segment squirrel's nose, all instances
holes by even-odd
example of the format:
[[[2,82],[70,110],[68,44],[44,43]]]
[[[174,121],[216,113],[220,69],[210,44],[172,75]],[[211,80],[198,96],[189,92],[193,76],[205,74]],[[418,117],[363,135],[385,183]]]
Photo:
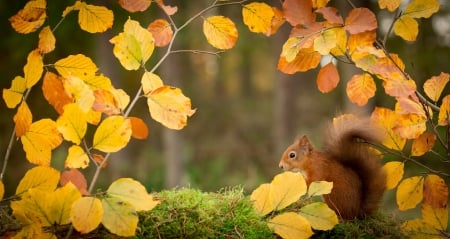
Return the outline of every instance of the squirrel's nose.
[[[279,168],[282,169],[284,168],[282,163],[280,161],[279,166]]]

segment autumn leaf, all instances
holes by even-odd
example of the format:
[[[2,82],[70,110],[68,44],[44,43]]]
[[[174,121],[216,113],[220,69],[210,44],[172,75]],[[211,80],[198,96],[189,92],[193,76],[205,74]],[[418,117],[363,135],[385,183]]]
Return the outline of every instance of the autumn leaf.
[[[372,113],[371,118],[374,123],[384,129],[385,136],[383,138],[382,144],[388,148],[401,151],[405,145],[406,139],[401,137],[395,133],[393,129],[396,125],[398,116],[395,112],[389,109],[381,107],[376,107]]]
[[[138,216],[135,209],[132,204],[119,198],[115,197],[106,197],[102,199],[103,212],[102,221],[103,226],[109,230],[110,232],[119,236],[128,237],[134,236],[137,228],[138,220]]]
[[[424,179],[421,175],[408,178],[404,179],[398,186],[396,193],[396,199],[399,210],[404,211],[416,207],[418,203],[422,201],[423,197],[423,189]]]
[[[42,87],[42,91],[44,96],[48,103],[54,107],[58,114],[63,114],[63,107],[68,104],[73,102],[75,100],[70,96],[68,95],[64,88],[63,82],[61,78],[55,74],[51,72],[46,72],[43,79]]]
[[[334,29],[328,29],[330,30],[325,30],[320,33],[314,40],[314,49],[322,55],[328,55],[333,48],[336,47],[337,41],[336,34],[336,30]]]
[[[378,4],[381,10],[382,9],[386,9],[391,12],[395,11],[400,5],[402,1],[400,0],[378,0]]]
[[[398,77],[396,78],[392,78],[388,80],[383,82],[383,85],[386,93],[391,96],[396,97],[409,97],[409,96],[414,94],[417,88],[416,85],[415,81],[411,80],[412,79],[405,80],[403,76],[398,75]]]
[[[66,78],[69,76],[75,76],[82,79],[86,79],[87,76],[91,76],[95,75],[97,71],[97,67],[93,61],[88,57],[82,54],[75,55],[69,55],[68,57],[61,59],[54,63],[55,68],[61,76]]]
[[[119,0],[119,5],[123,8],[129,12],[138,12],[138,11],[142,12],[146,10],[150,7],[151,3],[151,0]]]
[[[307,26],[309,25],[315,21],[315,16],[312,11],[312,1],[310,0],[284,0],[282,6],[283,12],[287,22],[292,26]]]
[[[0,180],[0,200],[3,200],[5,190],[4,186],[3,181]]]
[[[16,76],[12,81],[11,83],[11,87],[8,89],[3,89],[3,98],[8,108],[15,108],[22,100],[23,95],[27,88],[26,85],[26,79],[20,76]]]
[[[70,214],[71,208],[73,203],[81,197],[81,195],[77,188],[71,183],[68,183],[63,186],[57,189],[49,195],[50,202],[46,202],[50,204],[48,216],[50,224],[52,225],[56,224],[61,225],[65,225],[71,222],[70,218]]]
[[[38,48],[41,54],[44,54],[49,53],[54,50],[55,46],[56,39],[51,30],[49,26],[46,26],[40,31],[39,36]]]
[[[320,62],[321,56],[318,52],[314,51],[311,47],[307,49],[301,49],[296,56],[292,61],[288,62],[285,57],[281,56],[280,57],[279,59],[277,68],[282,72],[288,74],[293,74],[297,72],[304,72],[311,69],[316,68]]]
[[[164,86],[156,89],[147,94],[146,93],[147,100],[147,104],[152,118],[167,127],[171,129],[182,129],[187,123],[187,117],[191,116],[195,113],[195,109],[191,109],[191,102],[189,98],[183,95],[183,94],[179,88],[172,87],[168,86]]]
[[[284,23],[285,22],[284,15],[282,11],[275,7],[272,7],[272,11],[274,12],[274,15],[271,22],[271,29],[267,32],[263,33],[267,36],[270,36],[275,34],[278,30]]]
[[[440,7],[440,5],[439,1],[435,0],[413,0],[412,2],[408,4],[403,12],[404,17],[405,15],[414,18],[429,18],[430,16],[438,11]]]
[[[68,154],[65,162],[64,165],[65,168],[87,168],[89,164],[89,158],[85,151],[80,146],[76,145],[71,145],[68,150]]]
[[[210,16],[212,17],[205,18],[203,22],[203,32],[209,44],[218,49],[225,50],[233,48],[236,43],[238,36],[238,32],[236,27],[233,21],[227,17],[221,16]]]
[[[363,106],[367,104],[368,100],[375,95],[376,87],[375,82],[370,74],[364,73],[362,74],[356,74],[348,81],[346,89],[347,95],[351,102],[355,103],[359,106]]]
[[[447,229],[448,221],[448,216],[449,214],[448,207],[438,208],[432,207],[431,205],[424,203],[421,208],[422,215],[423,219],[424,222],[436,229],[441,231],[445,231]]]
[[[87,4],[81,1],[76,1],[74,6],[74,10],[79,10],[78,18],[78,22],[81,28],[82,29],[90,33],[100,33],[105,31],[112,27],[113,23],[114,16],[112,11],[107,8],[103,6],[98,6]]]
[[[93,148],[105,152],[117,152],[128,144],[131,136],[131,125],[130,120],[122,116],[111,116],[102,121],[102,122],[97,128],[93,140]]]
[[[310,197],[322,195],[331,193],[332,188],[333,186],[333,182],[321,181],[314,181],[313,183],[312,181],[308,188],[308,196]]]
[[[127,117],[130,119],[132,131],[132,137],[138,139],[146,139],[148,136],[148,128],[146,124],[142,119],[135,117]]]
[[[374,31],[366,31],[361,33],[355,34],[351,34],[348,38],[348,51],[352,56],[356,49],[367,47],[372,47],[376,39],[376,30],[372,30]]]
[[[68,170],[64,170],[61,174],[60,180],[60,184],[63,186],[70,182],[77,188],[82,195],[89,195],[89,193],[87,190],[87,182],[84,175],[77,169],[72,168]]]
[[[42,56],[39,52],[39,49],[35,49],[28,54],[26,66],[25,64],[24,69],[24,77],[26,81],[26,87],[29,88],[33,87],[39,80],[41,78],[43,71],[43,61]]]
[[[18,112],[14,115],[13,120],[15,124],[15,131],[16,137],[20,137],[24,135],[29,129],[32,123],[32,115],[30,110],[26,102],[23,101],[16,111]]]
[[[65,91],[69,93],[74,98],[75,102],[83,112],[87,113],[91,110],[93,105],[95,101],[95,97],[92,89],[81,79],[75,76],[69,76],[63,80],[63,84]]]
[[[24,193],[30,189],[34,189],[48,192],[53,191],[56,189],[58,182],[60,178],[60,173],[56,169],[49,167],[41,166],[37,166],[28,170],[20,181],[18,186],[17,186],[15,195],[20,195]]]
[[[46,0],[29,0],[23,9],[19,10],[19,12],[13,16],[9,18],[12,27],[18,32],[23,34],[27,34],[33,32],[37,30],[42,26],[45,21],[47,16],[46,13]]]
[[[402,15],[394,24],[394,30],[395,34],[399,36],[403,39],[407,41],[415,41],[417,37],[419,29],[417,21],[413,18],[407,15]]]
[[[426,117],[427,115],[424,109],[424,107],[420,101],[416,96],[417,95],[412,95],[408,97],[401,97],[397,98],[397,103],[395,106],[395,112],[400,115],[401,114],[409,114],[411,113],[419,116]],[[431,111],[427,112],[431,115]]]
[[[271,184],[265,183],[267,184],[262,184],[255,189],[252,193],[250,197],[251,202],[252,200],[253,206],[254,208],[257,213],[262,216],[266,215],[274,210],[274,206],[272,202],[273,201],[272,196],[270,192],[271,188]]]
[[[107,192],[108,196],[116,198],[129,203],[134,207],[136,211],[146,211],[151,210],[161,202],[155,199],[152,195],[148,194],[145,188],[142,184],[137,181],[130,178],[120,178],[112,183],[106,192]]]
[[[414,238],[422,238],[433,239],[437,239],[441,238],[441,233],[436,229],[434,227],[427,223],[422,219],[412,219],[414,220],[409,220],[404,222],[401,226],[401,230],[406,233],[409,237]]]
[[[424,185],[423,193],[424,197],[424,204],[427,204],[434,208],[447,208],[447,204],[448,194],[449,196],[448,188],[445,182],[442,178],[437,175],[431,174],[430,174],[425,178]]]
[[[168,45],[172,39],[173,37],[173,31],[170,24],[165,20],[163,19],[156,19],[148,25],[147,30],[151,32],[153,37],[154,37],[156,47],[163,47]]]
[[[144,94],[148,94],[157,89],[163,86],[163,82],[159,76],[153,73],[149,72],[145,72],[142,77],[141,80],[142,89],[144,93]]]
[[[256,33],[261,33],[266,34],[271,31],[272,27],[272,20],[275,14],[271,7],[267,4],[262,2],[253,2],[243,6],[242,9],[243,21],[245,25],[247,25],[250,31]]]
[[[98,227],[102,220],[103,214],[103,208],[102,203],[99,199],[92,197],[82,197],[73,203],[70,213],[70,217],[72,221],[72,224],[76,230],[83,234],[89,233]]]
[[[330,230],[339,223],[338,217],[334,211],[328,207],[328,205],[322,202],[316,202],[305,205],[301,208],[299,212],[300,215],[307,219],[313,229],[318,230]]]
[[[434,76],[427,80],[425,82],[423,86],[425,94],[429,97],[432,101],[437,102],[441,96],[443,90],[449,81],[450,77],[450,74],[441,72],[442,73],[438,76]]]
[[[87,128],[87,122],[86,115],[80,107],[75,103],[71,103],[64,106],[64,112],[58,118],[56,122],[58,131],[60,132],[65,140],[70,141],[78,145],[80,144],[85,135]]]
[[[393,129],[395,133],[399,135],[401,137],[407,139],[414,139],[418,137],[423,133],[425,132],[426,128],[427,118],[421,115],[413,114],[402,114],[397,117],[397,123]]]
[[[403,177],[404,171],[404,164],[403,162],[395,161],[391,161],[393,162],[388,162],[383,166],[383,170],[386,174],[386,190],[389,190],[395,188]]]
[[[49,119],[42,119],[33,123],[32,123],[30,127],[26,133],[21,138],[22,145],[24,150],[26,154],[26,157],[29,162],[37,165],[48,166],[50,165],[51,155],[51,151],[62,143],[62,138],[60,134],[57,129],[57,126],[55,122]]]
[[[172,16],[173,15],[177,12],[178,8],[177,6],[172,6],[164,4],[164,1],[162,0],[156,0],[156,2],[160,7],[168,16]]]
[[[98,89],[94,91],[93,92],[95,99],[95,100],[92,106],[92,109],[96,111],[104,113],[107,115],[116,115],[121,113],[121,110],[117,101],[115,97],[111,91],[103,89]]]
[[[425,132],[418,137],[414,139],[412,144],[411,151],[411,156],[421,156],[431,150],[434,146],[436,139],[437,138],[435,134]]]
[[[327,22],[331,24],[336,24],[343,25],[344,23],[344,21],[342,17],[339,13],[337,9],[333,7],[323,7],[319,8],[314,12],[318,13],[322,14],[322,15]],[[336,29],[338,29],[337,27]]]
[[[276,216],[268,221],[268,225],[270,229],[280,236],[285,239],[298,239],[309,238],[313,233],[311,226],[307,219],[300,215],[294,212],[288,212]]]
[[[307,192],[307,186],[305,181],[302,175],[298,173],[289,172],[285,172],[275,176],[271,183],[271,192],[273,203],[275,210],[280,210],[299,200],[301,196]],[[291,186],[295,184],[295,187]]]
[[[370,10],[366,8],[353,8],[349,13],[345,20],[345,24],[344,28],[351,34],[355,34],[362,33],[362,32],[375,30],[377,27],[377,22],[375,14]]]
[[[328,93],[335,89],[340,79],[339,74],[335,65],[331,62],[321,68],[317,76],[317,85],[320,92],[324,93]]]
[[[130,70],[137,70],[141,65],[145,64],[152,54],[154,49],[155,43],[154,39],[151,33],[146,29],[140,26],[139,22],[129,19],[124,23],[124,31],[120,33],[116,36],[110,39],[110,43],[114,44],[113,52],[115,56],[120,62],[125,69]]]
[[[442,100],[441,106],[439,110],[438,119],[438,125],[443,126],[445,126],[449,124],[450,118],[450,95],[446,95]]]

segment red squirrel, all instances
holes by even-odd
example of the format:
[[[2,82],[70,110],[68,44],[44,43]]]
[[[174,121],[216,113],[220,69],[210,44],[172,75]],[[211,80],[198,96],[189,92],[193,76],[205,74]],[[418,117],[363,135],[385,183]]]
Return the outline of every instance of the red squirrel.
[[[320,151],[315,149],[306,136],[298,137],[293,144],[288,147],[282,155],[279,165],[283,170],[299,172],[303,174],[308,185],[314,181],[326,181],[333,182],[333,187],[331,193],[323,197],[328,206],[336,212],[338,216],[345,220],[360,218],[371,214],[377,210],[385,190],[386,180],[386,176],[382,168],[380,157],[368,143],[379,143],[381,140],[381,130],[370,123],[370,119],[359,119],[348,116],[337,118],[327,131],[325,145],[324,149]]]

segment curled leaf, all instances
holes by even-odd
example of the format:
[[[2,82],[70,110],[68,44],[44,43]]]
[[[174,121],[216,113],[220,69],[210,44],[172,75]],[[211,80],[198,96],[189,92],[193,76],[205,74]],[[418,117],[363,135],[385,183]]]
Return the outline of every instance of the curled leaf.
[[[42,26],[45,21],[47,16],[46,13],[46,0],[30,0],[16,15],[12,16],[9,20],[12,26],[17,32],[25,34],[29,33],[34,32]]]

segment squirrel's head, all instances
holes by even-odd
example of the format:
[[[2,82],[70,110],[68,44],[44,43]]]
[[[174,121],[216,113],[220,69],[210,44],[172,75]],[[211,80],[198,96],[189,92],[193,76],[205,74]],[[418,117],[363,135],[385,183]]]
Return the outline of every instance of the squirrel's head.
[[[301,170],[302,169],[298,166],[301,164],[301,160],[312,152],[313,148],[313,147],[306,135],[297,138],[292,145],[289,146],[284,152],[279,163],[279,167],[285,171],[289,171],[300,172]]]

